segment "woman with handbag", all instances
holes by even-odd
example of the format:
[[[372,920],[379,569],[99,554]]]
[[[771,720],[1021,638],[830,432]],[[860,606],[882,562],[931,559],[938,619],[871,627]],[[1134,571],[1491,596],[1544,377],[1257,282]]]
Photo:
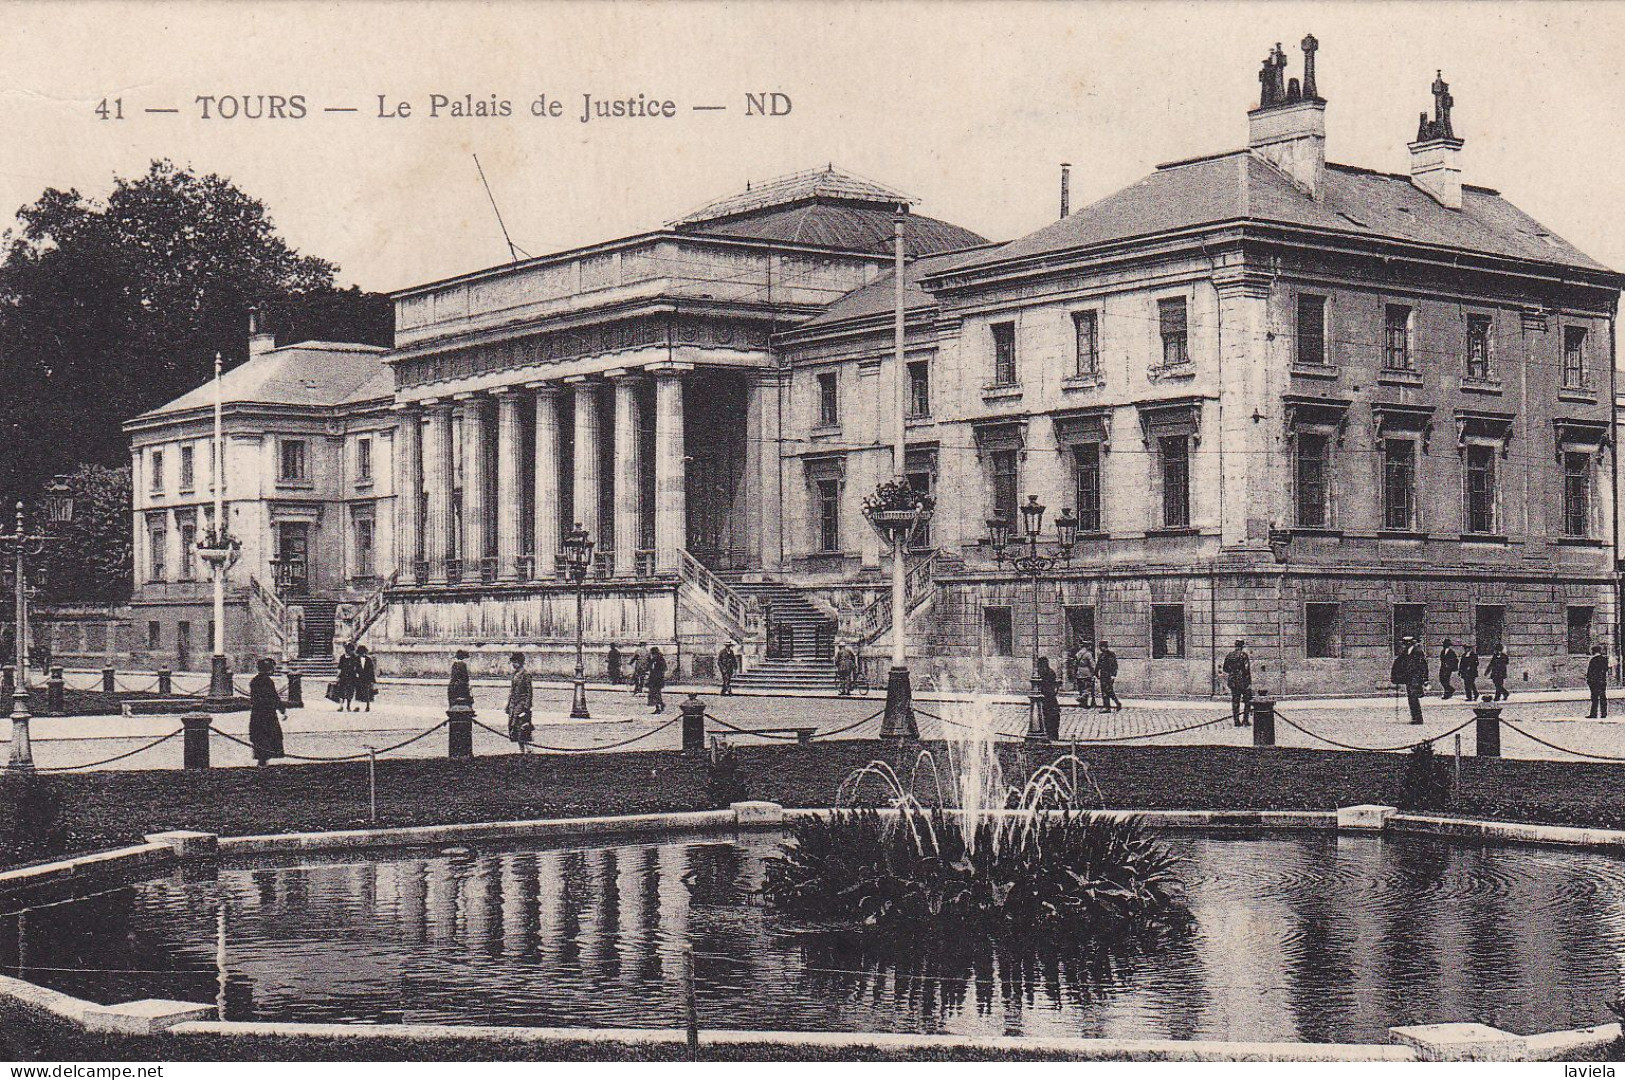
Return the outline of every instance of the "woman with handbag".
[[[370,712],[370,706],[376,695],[376,681],[377,677],[376,664],[365,645],[357,647],[357,657],[354,698],[363,705],[363,711]]]

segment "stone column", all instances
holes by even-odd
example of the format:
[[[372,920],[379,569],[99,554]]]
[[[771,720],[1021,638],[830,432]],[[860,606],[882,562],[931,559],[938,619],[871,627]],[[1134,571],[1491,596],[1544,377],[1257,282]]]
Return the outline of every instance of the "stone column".
[[[445,562],[449,548],[449,526],[452,519],[453,480],[452,472],[451,413],[449,404],[432,400],[425,401],[428,421],[422,448],[424,483],[427,501],[424,525],[424,556],[429,564],[429,578],[432,583],[445,584]]]
[[[584,529],[601,551],[606,539],[601,532],[598,512],[600,496],[601,472],[600,466],[601,452],[600,442],[601,428],[598,407],[598,387],[580,375],[564,380],[574,388],[574,470],[573,501],[570,520]]]
[[[535,489],[534,493],[535,573],[538,579],[552,577],[555,572],[555,558],[559,548],[561,510],[560,503],[560,388],[554,384],[542,382],[527,385],[535,391]]]
[[[692,365],[669,362],[653,365],[649,369],[656,377],[655,432],[655,515],[656,571],[662,573],[674,573],[678,566],[678,552],[686,546],[686,494],[683,374],[692,370]]]
[[[614,379],[614,459],[613,468],[614,506],[613,536],[614,552],[614,573],[618,576],[632,576],[636,570],[636,557],[642,517],[638,427],[638,388],[641,380],[623,369],[607,373]]]
[[[462,555],[464,581],[480,581],[481,562],[487,550],[485,503],[486,471],[485,399],[474,395],[458,395],[461,412],[462,462]]]
[[[520,491],[520,462],[521,446],[520,401],[516,389],[509,387],[493,392],[498,405],[497,460],[497,484],[496,499],[498,578],[504,581],[516,580],[518,576],[517,561],[520,553],[522,502]]]
[[[747,482],[755,487],[751,497],[756,504],[749,514],[753,523],[755,553],[761,570],[775,570],[779,568],[783,544],[783,519],[785,508],[782,501],[780,404],[781,380],[777,372],[762,371],[749,386],[748,407]]]
[[[395,554],[401,582],[415,583],[415,564],[421,552],[421,494],[423,490],[423,454],[421,412],[413,406],[402,404],[393,407],[397,418],[396,457],[395,463],[397,468]]]

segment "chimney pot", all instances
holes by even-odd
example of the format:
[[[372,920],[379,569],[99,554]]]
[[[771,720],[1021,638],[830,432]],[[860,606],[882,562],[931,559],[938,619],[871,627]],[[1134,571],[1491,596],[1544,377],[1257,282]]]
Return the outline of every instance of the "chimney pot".
[[[1439,71],[1431,88],[1434,99],[1434,115],[1431,121],[1425,111],[1420,114],[1417,139],[1410,144],[1412,184],[1446,208],[1460,210],[1463,206],[1459,158],[1464,141],[1454,135],[1451,113],[1453,98]]]
[[[1323,198],[1325,177],[1325,103],[1314,90],[1314,55],[1319,43],[1310,35],[1303,39],[1305,66],[1303,83],[1295,78],[1287,82],[1284,78],[1286,59],[1279,42],[1270,53],[1259,75],[1261,86],[1261,105],[1249,113],[1249,149],[1278,169],[1300,190],[1317,200]]]
[[[250,309],[249,318],[249,355],[251,359],[267,353],[276,347],[275,335],[267,329],[258,309]]]

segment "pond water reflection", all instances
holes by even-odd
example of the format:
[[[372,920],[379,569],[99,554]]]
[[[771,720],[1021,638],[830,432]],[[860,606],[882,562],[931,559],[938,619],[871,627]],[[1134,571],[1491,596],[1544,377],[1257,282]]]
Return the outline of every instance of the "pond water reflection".
[[[1038,961],[893,950],[878,954],[847,939],[786,922],[752,901],[777,836],[460,853],[383,852],[332,860],[226,865],[215,879],[146,882],[77,901],[0,916],[0,970],[104,1003],[150,996],[213,1002],[233,1020],[484,1023],[549,1026],[678,1027],[682,1022],[682,952],[693,946],[701,1027],[1083,1036],[1386,1042],[1389,1025],[1472,1020],[1526,1033],[1607,1021],[1625,953],[1625,863],[1599,854],[1311,834],[1253,840],[1174,834],[1193,918],[1190,927],[1140,950]]]

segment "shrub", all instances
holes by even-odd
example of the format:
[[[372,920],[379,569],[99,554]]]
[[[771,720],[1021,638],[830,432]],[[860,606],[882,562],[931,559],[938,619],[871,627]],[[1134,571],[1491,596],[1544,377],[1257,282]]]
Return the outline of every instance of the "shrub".
[[[1183,911],[1175,857],[1145,829],[1131,822],[1099,820],[1068,813],[999,818],[984,821],[968,839],[944,813],[905,809],[894,817],[871,810],[838,811],[828,818],[796,822],[781,854],[768,861],[764,896],[775,909],[800,917],[905,936],[926,928],[982,937],[1026,936],[1050,941],[1109,941],[1165,926]]]
[[[63,822],[61,797],[56,785],[50,778],[31,773],[8,772],[0,774],[0,866],[32,861],[62,853],[67,848],[67,829]]]
[[[1448,762],[1436,753],[1430,740],[1415,745],[1407,758],[1399,799],[1400,808],[1408,810],[1429,810],[1450,808],[1454,802],[1452,774]]]

